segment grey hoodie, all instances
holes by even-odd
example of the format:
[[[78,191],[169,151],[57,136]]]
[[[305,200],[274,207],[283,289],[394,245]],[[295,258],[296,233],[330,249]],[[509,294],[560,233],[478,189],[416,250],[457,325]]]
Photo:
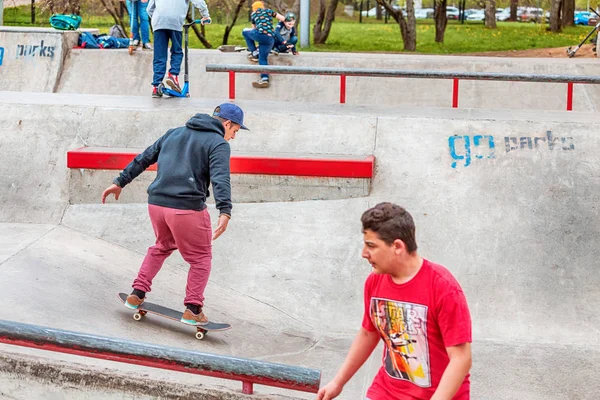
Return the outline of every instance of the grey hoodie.
[[[178,209],[203,211],[206,207],[205,202],[209,195],[208,185],[212,183],[216,205],[220,213],[230,215],[232,207],[230,177],[230,146],[224,138],[225,130],[220,121],[206,114],[196,114],[182,127],[169,130],[153,144],[126,166],[119,176],[112,182],[123,188],[156,161],[158,165],[156,180],[148,187],[149,204]]]
[[[147,8],[147,12],[150,17],[153,30],[166,29],[177,31],[182,31],[189,7],[189,0],[149,0]],[[202,17],[206,18],[210,17],[208,9],[205,0],[191,0],[194,5],[198,8]]]

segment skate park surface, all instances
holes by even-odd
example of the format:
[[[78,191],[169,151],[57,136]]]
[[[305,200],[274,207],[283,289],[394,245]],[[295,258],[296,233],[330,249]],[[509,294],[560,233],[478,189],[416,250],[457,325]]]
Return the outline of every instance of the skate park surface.
[[[415,218],[420,255],[449,267],[465,290],[473,318],[473,367],[471,373],[472,399],[596,399],[600,356],[599,278],[597,273],[599,140],[597,134],[595,86],[587,85],[575,94],[574,112],[564,112],[564,85],[546,84],[553,89],[527,97],[515,95],[511,84],[496,81],[491,97],[476,85],[464,92],[460,109],[442,107],[450,102],[450,93],[433,92],[429,106],[396,88],[378,89],[389,101],[373,102],[372,86],[355,83],[352,102],[335,105],[336,85],[325,86],[302,77],[274,77],[273,92],[263,91],[256,98],[241,78],[237,103],[245,110],[251,132],[241,132],[231,144],[233,154],[293,154],[299,157],[376,156],[376,166],[366,194],[343,190],[356,182],[288,179],[259,176],[250,184],[234,184],[234,210],[228,231],[213,244],[213,268],[206,294],[206,312],[212,320],[232,323],[233,329],[197,341],[188,327],[153,317],[136,323],[116,297],[119,291],[128,291],[153,236],[143,194],[154,173],[146,172],[124,191],[122,199],[101,205],[99,196],[118,171],[67,169],[66,152],[84,146],[143,149],[170,128],[181,125],[195,112],[209,112],[227,97],[227,74],[208,74],[195,66],[191,99],[150,99],[143,81],[125,89],[117,83],[103,86],[90,77],[78,93],[75,77],[87,68],[74,67],[75,50],[68,54],[53,90],[33,89],[0,92],[0,157],[6,165],[0,173],[0,196],[0,319],[221,354],[321,369],[325,385],[339,368],[362,318],[362,285],[371,268],[361,257],[360,213],[379,202],[391,201],[405,206]],[[57,398],[143,398],[138,392],[92,387],[66,381],[67,370],[99,379],[143,380],[147,398],[168,397],[168,390],[242,397],[237,382],[2,345],[0,398],[43,398],[50,393]],[[188,267],[175,252],[156,278],[148,300],[180,310]],[[340,399],[362,399],[381,362],[380,347],[341,393]],[[444,69],[444,58],[377,55],[395,68],[420,60],[423,69]],[[262,398],[314,398],[314,395],[256,385],[255,392]],[[129,64],[126,52],[108,52],[95,70]],[[566,60],[536,60],[522,69],[559,71]],[[520,61],[484,59],[488,69],[512,72]],[[598,75],[596,66],[589,61],[571,60],[570,71]],[[508,99],[519,105],[473,104],[469,92],[477,99]],[[31,372],[34,365],[63,377],[43,380]],[[243,54],[233,54],[234,62],[208,50],[216,63],[243,63]],[[283,84],[302,84],[291,98],[281,98]],[[446,84],[414,79],[410,85],[437,88]],[[472,69],[470,61],[454,57],[456,68]],[[123,66],[126,82],[140,78]],[[193,52],[192,63],[197,65],[205,52]],[[272,186],[292,195],[274,197]],[[208,208],[215,223],[217,214],[212,202]],[[149,56],[136,54],[136,64]],[[339,66],[354,66],[338,60]]]

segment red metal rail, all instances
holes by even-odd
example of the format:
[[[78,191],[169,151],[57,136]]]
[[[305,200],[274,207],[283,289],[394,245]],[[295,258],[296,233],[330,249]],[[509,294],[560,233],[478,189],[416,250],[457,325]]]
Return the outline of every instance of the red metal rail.
[[[299,176],[349,178],[373,178],[375,160],[374,156],[359,157],[313,158],[262,156],[232,155],[230,161],[231,174],[253,174]],[[67,152],[67,168],[120,170],[126,167],[140,152],[133,149],[117,149],[98,147],[84,147]],[[156,163],[147,169],[156,171]]]

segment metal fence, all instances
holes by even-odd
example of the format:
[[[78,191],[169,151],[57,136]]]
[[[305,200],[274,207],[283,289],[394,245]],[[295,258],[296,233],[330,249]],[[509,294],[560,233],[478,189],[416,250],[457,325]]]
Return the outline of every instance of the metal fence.
[[[566,110],[572,111],[573,103],[573,84],[600,84],[600,76],[557,75],[547,74],[519,74],[475,72],[456,72],[413,70],[346,68],[315,67],[270,66],[226,64],[206,64],[206,72],[227,72],[229,76],[229,99],[235,99],[235,73],[257,73],[340,76],[340,103],[344,104],[346,100],[346,76],[401,78],[437,79],[453,80],[452,103],[452,108],[458,108],[459,80],[474,80],[497,81],[522,82],[567,83],[566,104]]]

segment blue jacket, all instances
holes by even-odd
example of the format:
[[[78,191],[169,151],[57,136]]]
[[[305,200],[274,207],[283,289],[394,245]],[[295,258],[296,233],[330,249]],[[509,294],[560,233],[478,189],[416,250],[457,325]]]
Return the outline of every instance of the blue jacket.
[[[230,146],[224,138],[225,130],[220,121],[206,114],[196,114],[185,125],[168,131],[142,153],[135,157],[113,182],[123,188],[150,166],[158,162],[157,177],[148,188],[148,203],[169,208],[200,211],[206,208],[206,200],[210,195],[208,187],[212,182],[216,206],[220,213],[230,215],[232,210],[230,176]]]
[[[296,34],[296,30],[295,26],[290,30],[289,30],[285,27],[284,23],[280,21],[277,25],[274,32],[275,39],[275,43],[277,44],[281,44],[285,41],[289,41],[292,37],[298,36]],[[283,31],[284,35],[281,35]],[[289,32],[289,36],[288,38],[288,34]]]

